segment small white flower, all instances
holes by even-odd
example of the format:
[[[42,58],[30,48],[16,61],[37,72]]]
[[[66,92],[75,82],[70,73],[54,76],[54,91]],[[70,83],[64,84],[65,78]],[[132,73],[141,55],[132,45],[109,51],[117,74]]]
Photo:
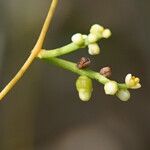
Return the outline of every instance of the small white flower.
[[[88,47],[88,53],[91,55],[98,55],[100,52],[100,48],[97,43],[92,43],[94,44],[89,44]]]
[[[97,42],[98,39],[96,35],[91,33],[88,35],[88,41],[89,43],[93,43]]]
[[[117,90],[118,92],[118,87],[117,82],[113,81],[108,81],[110,82],[107,82],[104,86],[105,93],[108,95],[112,95],[116,94]]]
[[[125,82],[128,88],[135,89],[137,89],[141,87],[141,84],[139,83],[140,81],[140,79],[134,76],[131,75],[133,74],[127,74],[127,76],[125,78]]]
[[[101,34],[103,32],[104,28],[104,27],[98,24],[95,24],[91,26],[90,33],[95,34]]]
[[[130,92],[128,90],[122,89],[118,91],[116,95],[117,95],[118,98],[122,101],[128,101],[130,98]]]
[[[73,35],[71,39],[73,43],[78,44],[76,45],[82,46],[84,43],[84,39],[82,34],[78,33],[77,33]]]
[[[111,35],[111,31],[109,29],[105,29],[102,33],[102,37],[105,38],[109,38]]]

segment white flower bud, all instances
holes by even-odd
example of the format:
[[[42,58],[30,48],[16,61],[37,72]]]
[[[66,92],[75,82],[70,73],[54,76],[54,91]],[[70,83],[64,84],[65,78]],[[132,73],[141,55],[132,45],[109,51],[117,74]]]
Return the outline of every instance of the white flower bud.
[[[109,38],[111,35],[111,31],[109,29],[105,29],[102,33],[102,37],[105,38]]]
[[[91,55],[98,55],[100,52],[100,48],[97,43],[92,43],[94,44],[89,44],[88,47],[88,53]]]
[[[95,34],[101,34],[103,32],[104,28],[103,26],[96,24],[95,24],[91,26],[90,33]]]
[[[78,44],[76,45],[82,46],[84,43],[84,39],[82,35],[83,34],[77,33],[73,35],[71,39],[73,43]]]
[[[122,89],[118,91],[116,95],[117,95],[118,98],[122,101],[128,101],[130,98],[130,92],[128,90]]]
[[[91,33],[88,35],[88,41],[89,43],[93,43],[97,42],[98,39],[96,35]]]
[[[112,95],[116,94],[117,90],[118,92],[118,87],[117,82],[113,81],[110,81],[106,83],[104,87],[105,93],[108,95]]]

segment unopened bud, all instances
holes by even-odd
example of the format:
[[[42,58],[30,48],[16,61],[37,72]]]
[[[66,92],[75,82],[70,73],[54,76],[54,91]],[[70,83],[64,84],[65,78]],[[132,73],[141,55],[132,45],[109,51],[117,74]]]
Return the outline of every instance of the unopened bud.
[[[98,44],[96,43],[92,43],[94,44],[89,44],[88,47],[88,53],[91,55],[98,55],[100,52],[100,48]]]
[[[95,24],[91,26],[90,33],[95,34],[101,34],[103,32],[104,28],[104,27],[98,24]]]
[[[117,82],[113,81],[108,81],[104,86],[105,93],[108,95],[112,95],[116,94],[117,90],[118,92],[118,87]]]
[[[73,35],[71,39],[73,43],[77,44],[78,46],[82,46],[84,43],[84,39],[82,35],[83,34],[77,33]]]
[[[97,38],[96,34],[94,34],[90,33],[88,36],[88,41],[89,43],[93,43],[97,42],[98,38]]]
[[[111,35],[111,31],[109,29],[105,29],[102,33],[102,37],[105,38],[109,38]]]
[[[118,94],[116,94],[118,98],[122,101],[128,101],[130,98],[130,92],[129,91],[124,89],[120,89],[117,93]]]
[[[90,100],[93,89],[92,84],[92,80],[86,76],[81,76],[77,79],[76,83],[76,87],[79,93],[79,96],[82,101],[86,101]]]

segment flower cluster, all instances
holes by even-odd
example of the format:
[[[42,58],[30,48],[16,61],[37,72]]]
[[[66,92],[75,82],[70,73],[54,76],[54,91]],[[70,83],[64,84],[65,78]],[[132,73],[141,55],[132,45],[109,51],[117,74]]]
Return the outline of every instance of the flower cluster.
[[[74,34],[71,39],[72,39],[72,42],[80,47],[84,47],[87,46],[88,48],[88,53],[91,55],[96,55],[100,53],[100,48],[98,44],[96,43],[102,38],[109,38],[111,35],[111,31],[108,29],[104,29],[104,27],[100,25],[96,24],[92,26],[91,25],[90,32],[88,35],[83,35],[80,33]],[[125,81],[124,88],[120,87],[118,83],[115,81],[109,80],[104,84],[104,88],[105,94],[110,95],[115,95],[122,101],[128,101],[130,98],[130,93],[128,89],[137,89],[141,87],[140,81],[139,78],[132,76],[132,74],[127,74],[126,78],[125,76]],[[87,101],[91,98],[92,89],[93,91],[92,85],[92,81],[89,77],[85,76],[81,76],[77,79],[76,83],[76,87],[79,93],[80,100]],[[110,77],[111,73],[111,68],[109,67],[104,67],[104,68],[100,70],[100,75],[104,77]],[[84,69],[84,67],[77,67],[80,69]]]
[[[127,88],[134,89],[140,88],[141,86],[140,82],[139,84],[139,80],[140,79],[136,78],[130,74],[128,74],[125,79],[125,83],[127,87],[126,89],[123,89],[119,88],[118,83],[115,81],[110,81],[106,82],[104,86],[104,90],[106,95],[115,95],[122,101],[128,101],[130,98],[130,93],[128,89]],[[91,94],[93,90],[92,85],[92,80],[86,76],[81,76],[77,79],[76,83],[76,87],[79,93],[79,95],[80,99],[84,101],[88,101],[91,97]]]
[[[82,101],[86,101],[90,100],[92,93],[93,89],[92,84],[92,79],[96,80],[104,85],[104,91],[106,95],[114,95],[118,97],[121,101],[128,101],[130,98],[130,94],[129,90],[132,89],[137,89],[141,87],[140,80],[140,79],[136,77],[131,74],[127,74],[125,78],[125,82],[123,83],[119,83],[113,80],[109,79],[112,73],[112,68],[108,66],[106,66],[102,68],[98,72],[88,69],[88,68],[92,62],[91,61],[88,57],[81,57],[77,63],[75,63],[55,57],[70,53],[81,48],[89,47],[88,48],[88,53],[91,55],[96,55],[100,53],[100,48],[97,42],[101,39],[104,38],[108,38],[112,35],[110,30],[106,28],[106,30],[103,26],[96,24],[90,27],[90,33],[86,35],[84,34],[78,33],[73,35],[71,39],[72,43],[57,49],[46,51],[48,50],[43,50],[39,55],[40,60],[41,59],[48,60],[48,62],[54,63],[58,66],[68,70],[74,73],[76,73],[81,76],[76,80],[76,88],[78,92],[79,96],[79,97]]]
[[[104,86],[105,93],[108,95],[113,95],[117,94],[116,95],[120,100],[125,101],[129,100],[130,98],[130,93],[127,89],[127,88],[130,89],[137,89],[141,87],[141,84],[139,83],[140,79],[134,76],[131,75],[133,74],[127,74],[126,78],[125,76],[125,81],[126,89],[119,89],[117,82],[113,81],[111,81],[107,82]]]
[[[111,35],[111,31],[108,29],[104,29],[104,27],[100,25],[96,24],[92,26],[91,25],[90,31],[91,32],[87,35],[79,33],[74,34],[71,39],[73,43],[81,47],[84,46],[86,46],[87,44],[88,48],[88,53],[91,55],[98,55],[100,52],[100,48],[98,44],[96,43],[102,38],[109,38]]]
[[[107,82],[104,86],[104,88],[105,94],[110,95],[115,95],[116,93],[116,95],[120,100],[125,101],[129,100],[130,96],[130,92],[126,89],[119,89],[117,82],[113,81],[111,81]]]

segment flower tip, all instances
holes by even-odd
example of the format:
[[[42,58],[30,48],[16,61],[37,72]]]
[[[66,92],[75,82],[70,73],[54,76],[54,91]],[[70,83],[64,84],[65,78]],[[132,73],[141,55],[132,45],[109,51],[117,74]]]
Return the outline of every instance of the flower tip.
[[[104,31],[104,27],[98,24],[95,24],[91,26],[90,33],[94,34],[98,34]]]
[[[102,37],[105,38],[109,38],[111,35],[112,34],[110,30],[109,29],[105,29],[102,33]]]
[[[126,75],[125,80],[127,83],[132,77],[132,73],[131,75],[130,73]]]
[[[87,90],[83,90],[79,92],[79,98],[83,101],[89,101],[91,97],[91,92],[85,91]]]

